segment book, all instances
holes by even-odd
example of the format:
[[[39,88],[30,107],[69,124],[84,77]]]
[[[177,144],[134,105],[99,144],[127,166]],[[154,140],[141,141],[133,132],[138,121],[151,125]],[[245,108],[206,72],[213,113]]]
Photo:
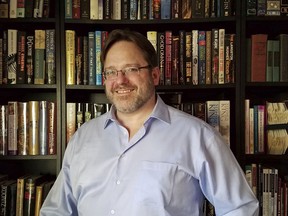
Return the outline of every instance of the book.
[[[9,3],[8,1],[4,1],[3,3],[3,0],[0,4],[0,18],[9,18]]]
[[[220,129],[219,107],[219,101],[215,101],[209,100],[210,101],[206,101],[207,122],[210,125],[215,128],[215,130],[219,131]]]
[[[280,80],[280,41],[278,40],[273,40],[273,66],[272,64],[273,70],[272,81],[275,82],[279,82]]]
[[[46,53],[45,54],[46,58],[45,65],[46,69],[45,69],[47,76],[47,84],[55,84],[56,82],[56,68],[55,51],[56,53],[55,48],[56,44],[55,43],[55,29],[47,29],[45,32],[46,37],[45,48]]]
[[[212,34],[211,36],[212,32],[209,30],[207,31],[206,32],[206,58],[205,56],[206,61],[205,63],[206,65],[205,70],[206,68],[206,73],[205,71],[206,77],[205,75],[206,79],[205,84],[211,84],[211,46]]]
[[[199,31],[198,38],[198,84],[202,85],[206,83],[206,31]]]
[[[17,18],[24,18],[25,16],[25,0],[17,0],[17,15],[16,13]]]
[[[160,10],[161,10],[160,15],[161,19],[171,19],[171,0],[161,0],[160,7],[161,7]]]
[[[164,85],[165,83],[165,36],[164,32],[158,32],[157,37],[157,48],[159,67],[160,72],[160,76],[159,85]]]
[[[15,202],[16,200],[14,199],[16,190],[15,191],[16,181],[17,180],[11,179],[9,180],[8,180],[0,182],[0,199],[1,203],[0,208],[1,215],[10,215],[10,213],[14,213]],[[11,187],[15,187],[12,189],[11,191]],[[13,193],[15,194],[12,194]]]
[[[288,64],[287,60],[288,52],[288,34],[282,34],[278,35],[277,39],[279,39],[280,59],[280,82],[287,82],[288,80]]]
[[[192,1],[187,0],[183,0],[182,2],[181,9],[181,15],[182,19],[191,19],[192,17]]]
[[[17,65],[17,34],[18,30],[14,29],[8,29],[8,49],[7,63],[8,79],[8,84],[16,84]]]
[[[33,2],[35,1],[31,1],[25,0],[25,18],[32,18],[33,16],[33,12],[34,8],[33,7]]]
[[[204,18],[205,2],[204,0],[194,0],[196,1],[192,1],[192,18]]]
[[[82,79],[83,73],[83,36],[76,36],[76,43],[75,47],[76,51],[75,52],[75,62],[76,80],[76,85],[80,85],[83,84],[83,77]]]
[[[247,4],[246,8],[247,6],[246,12],[247,16],[255,16],[257,13],[257,1],[255,0],[247,0]]]
[[[280,16],[281,14],[281,10],[280,6],[281,6],[280,0],[267,0],[266,5],[266,15],[271,16]]]
[[[179,84],[181,85],[185,84],[186,70],[185,62],[186,48],[186,41],[185,43],[186,38],[185,36],[185,32],[186,31],[183,30],[179,31]]]
[[[74,30],[65,30],[66,43],[66,83],[67,85],[71,85],[75,84],[75,42],[76,34]]]
[[[68,144],[69,141],[71,137],[72,137],[76,130],[76,103],[74,102],[70,102],[66,103],[66,143]]]
[[[76,130],[79,129],[84,122],[84,110],[83,103],[79,102],[75,105],[77,105],[76,120]]]
[[[80,0],[72,0],[72,19],[80,19],[81,17],[80,2]]]
[[[56,103],[54,102],[48,101],[47,107],[48,111],[48,115],[47,136],[47,140],[48,150],[47,154],[49,155],[53,155],[57,153],[57,147],[56,143],[57,129],[56,131],[57,125],[57,118],[56,111],[57,113],[56,107]]]
[[[17,0],[10,0],[9,3],[9,18],[17,18]]]
[[[0,105],[0,155],[7,155],[8,143],[8,106],[6,105]]]
[[[38,155],[39,153],[39,101],[31,101],[27,102],[29,103],[29,146],[28,151],[29,155]]]
[[[111,19],[116,20],[121,20],[121,0],[112,0],[112,4],[111,5],[112,9],[110,10],[112,10],[112,14]]]
[[[192,84],[192,78],[193,80],[192,73],[192,32],[190,31],[186,31],[185,36],[185,45],[186,49],[185,56],[185,72],[186,70],[185,77],[185,83],[188,84]]]
[[[172,54],[171,56],[172,60],[171,77],[171,81],[172,85],[178,85],[179,83],[179,45],[180,41],[179,40],[179,36],[173,35],[172,38]]]
[[[268,41],[267,39],[267,49],[266,56],[267,54],[266,59],[267,59],[266,64],[266,81],[268,82],[272,82],[273,80],[273,59],[274,61],[273,54],[273,41],[269,39]]]
[[[45,49],[46,45],[45,36],[45,30],[36,29],[35,32],[35,49],[34,68],[34,84],[44,84],[45,82]]]
[[[0,84],[3,84],[3,39],[4,38],[0,37]]]
[[[29,141],[29,107],[28,102],[18,102],[18,126],[17,137],[18,143],[17,147],[18,151],[18,155],[28,155]]]
[[[39,154],[42,155],[47,155],[48,153],[48,115],[48,103],[49,102],[41,100],[43,101],[39,101]]]
[[[198,48],[199,50],[199,43],[198,45],[199,39],[198,41],[199,35],[199,31],[197,30],[192,30],[192,84],[194,85],[198,85],[199,83],[199,79],[198,75],[199,69],[198,61],[199,57],[198,55],[199,53]]]
[[[43,8],[42,17],[45,18],[49,18],[50,16],[50,9],[51,5],[50,4],[50,0],[43,0]]]
[[[229,147],[230,145],[230,101],[228,100],[220,100],[219,103],[219,131],[223,137]]]
[[[84,103],[84,122],[87,122],[92,119],[93,105],[90,103]]]
[[[164,81],[165,79],[165,85],[171,85],[171,81],[172,75],[171,77],[172,67],[172,57],[171,59],[172,53],[172,31],[165,31],[165,65],[164,64],[165,72],[165,76]]]
[[[218,80],[219,68],[219,33],[218,29],[212,29],[212,37],[211,58],[212,67],[211,72],[211,78],[212,84],[218,84],[219,78]]]
[[[101,46],[102,40],[101,31],[96,30],[95,33],[95,66],[95,84],[98,85],[102,85],[102,66],[100,58],[101,55],[102,45]]]
[[[251,43],[252,47],[251,48],[251,82],[265,82],[266,67],[267,47],[267,43],[268,35],[266,34],[255,34],[251,36]]]
[[[88,79],[89,72],[88,74],[89,69],[88,62],[89,62],[88,57],[88,36],[83,36],[83,54],[82,52],[83,64],[82,68],[83,73],[82,75],[83,85],[88,85],[88,80],[89,78]]]
[[[18,139],[17,141],[18,120],[18,102],[16,101],[8,101],[8,146],[7,151],[8,149],[8,155],[17,155],[18,151],[17,146]]]
[[[43,175],[30,175],[25,181],[24,193],[23,210],[23,216],[33,216],[35,213],[35,207],[36,189],[37,185],[41,184],[45,179],[46,177]]]
[[[29,174],[24,174],[26,175],[19,176],[17,179],[17,184],[16,201],[16,216],[24,216],[23,211],[24,197],[25,185],[26,179],[31,175]]]
[[[225,29],[221,28],[219,30],[219,60],[218,77],[218,84],[224,84],[225,82],[225,50],[224,52],[225,45],[224,47],[225,41]]]
[[[16,79],[16,83],[19,84],[24,84],[26,80],[26,70],[25,66],[26,58],[26,32],[18,30],[17,35],[17,64]]]
[[[99,19],[99,4],[97,0],[95,1],[90,0],[90,18],[91,20],[95,20]]]
[[[249,113],[250,105],[250,101],[249,99],[245,99],[245,106],[244,104],[245,108],[245,154],[250,154],[250,142],[249,144],[250,139],[249,135],[250,131],[250,111]]]
[[[95,85],[96,81],[96,73],[95,56],[96,56],[95,49],[95,33],[93,32],[88,32],[88,66],[89,70],[88,79],[89,77],[88,81],[89,85]]]
[[[206,117],[206,103],[204,102],[195,102],[193,105],[193,115],[198,118],[206,122],[207,118]]]
[[[65,13],[64,16],[65,14],[65,19],[72,19],[72,0],[65,0]]]
[[[80,0],[80,18],[83,19],[90,19],[90,0]],[[97,2],[98,4],[98,1]]]
[[[147,32],[146,34],[147,38],[153,46],[156,52],[157,52],[157,31],[147,31]]]
[[[35,39],[34,35],[27,35],[26,40],[26,65],[26,83],[29,84],[33,84],[34,82],[34,66],[35,50],[34,52],[35,44]]]

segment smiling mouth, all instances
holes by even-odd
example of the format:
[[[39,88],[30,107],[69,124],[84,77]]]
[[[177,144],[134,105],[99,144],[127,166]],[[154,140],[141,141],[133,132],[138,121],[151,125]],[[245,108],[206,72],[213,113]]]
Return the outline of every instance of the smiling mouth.
[[[124,94],[129,93],[133,91],[133,89],[123,89],[119,90],[114,91],[119,94]]]

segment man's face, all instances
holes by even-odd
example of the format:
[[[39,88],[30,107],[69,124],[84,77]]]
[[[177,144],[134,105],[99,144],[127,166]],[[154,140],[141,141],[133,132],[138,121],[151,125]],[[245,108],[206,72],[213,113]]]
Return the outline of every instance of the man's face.
[[[149,103],[146,102],[153,100],[155,92],[155,88],[154,86],[158,84],[159,78],[159,69],[152,69],[152,73],[146,68],[139,70],[139,73],[132,73],[126,75],[122,73],[119,70],[129,67],[141,67],[149,65],[144,58],[140,49],[135,45],[131,42],[121,41],[114,44],[107,53],[104,66],[104,70],[107,69],[114,69],[118,70],[118,75],[115,79],[110,80],[110,79],[105,80],[105,89],[107,97],[116,108],[120,112],[127,113],[131,113],[136,111],[140,108]]]

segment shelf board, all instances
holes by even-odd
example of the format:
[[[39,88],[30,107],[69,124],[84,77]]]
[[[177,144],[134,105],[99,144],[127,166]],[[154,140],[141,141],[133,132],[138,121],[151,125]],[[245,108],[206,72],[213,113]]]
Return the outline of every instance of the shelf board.
[[[16,155],[14,156],[10,155],[6,155],[8,156],[0,156],[0,160],[55,160],[57,159],[57,155]]]
[[[56,89],[57,87],[57,85],[55,84],[1,84],[0,87],[0,89]]]

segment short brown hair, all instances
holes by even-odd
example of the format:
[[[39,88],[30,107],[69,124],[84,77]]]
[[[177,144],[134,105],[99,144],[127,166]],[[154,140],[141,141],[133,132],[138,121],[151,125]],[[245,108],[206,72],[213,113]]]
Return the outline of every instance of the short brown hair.
[[[129,30],[115,29],[108,34],[108,38],[106,39],[105,44],[102,50],[101,55],[101,62],[103,66],[104,64],[107,53],[113,44],[120,41],[128,41],[132,42],[136,45],[143,51],[143,55],[148,64],[153,68],[157,66],[158,66],[158,62],[157,55],[156,51],[150,41],[145,36],[138,32]]]

